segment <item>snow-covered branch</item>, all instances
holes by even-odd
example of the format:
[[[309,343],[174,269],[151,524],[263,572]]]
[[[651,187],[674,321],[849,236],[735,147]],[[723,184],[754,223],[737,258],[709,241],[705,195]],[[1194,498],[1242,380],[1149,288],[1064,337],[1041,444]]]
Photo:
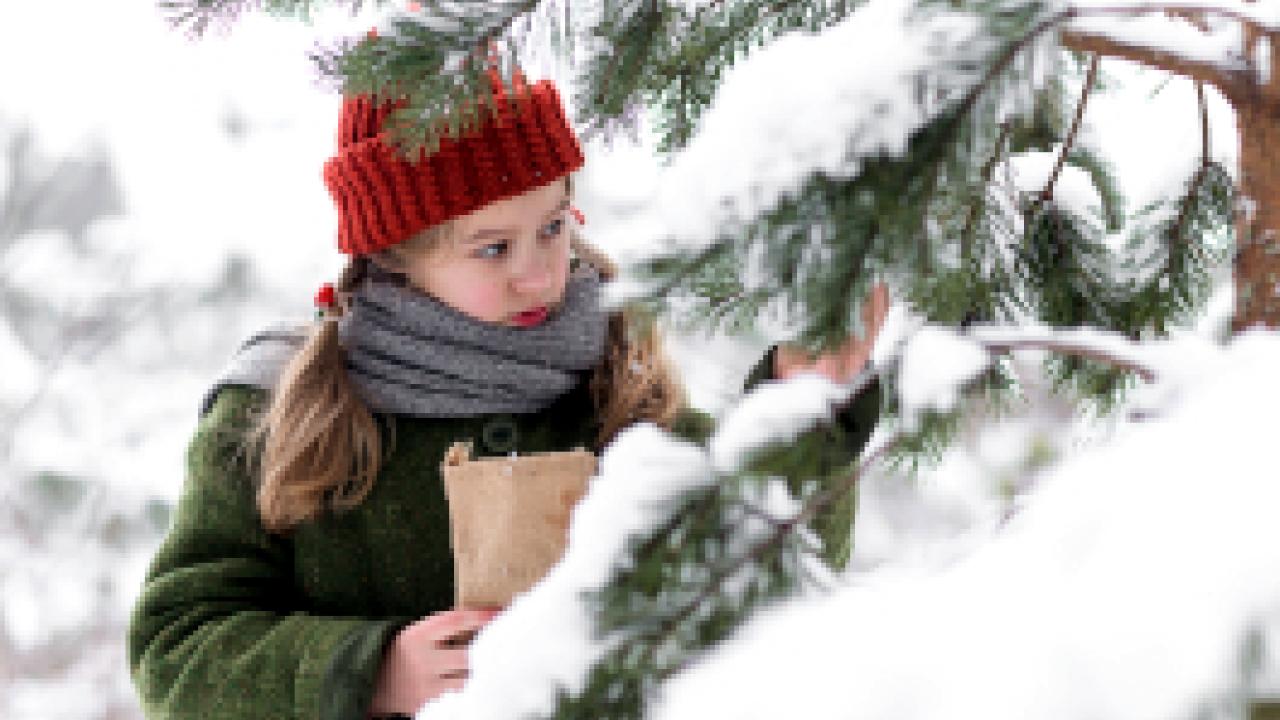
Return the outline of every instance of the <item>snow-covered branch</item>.
[[[1212,84],[1230,98],[1237,101],[1251,96],[1260,69],[1253,67],[1245,47],[1245,31],[1274,32],[1280,29],[1280,19],[1275,4],[1247,3],[1236,0],[1190,2],[1183,0],[1163,2],[1118,2],[1103,0],[1075,0],[1065,14],[1061,37],[1064,46],[1077,50],[1130,60]]]

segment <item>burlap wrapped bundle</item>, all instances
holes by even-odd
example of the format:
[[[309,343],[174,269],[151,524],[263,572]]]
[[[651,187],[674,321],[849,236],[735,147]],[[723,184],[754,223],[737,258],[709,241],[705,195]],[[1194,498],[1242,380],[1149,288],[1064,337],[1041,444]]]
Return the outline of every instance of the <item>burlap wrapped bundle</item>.
[[[571,512],[586,490],[588,481],[597,469],[596,456],[585,450],[506,457],[473,459],[470,443],[455,443],[446,454],[442,468],[451,521],[456,607],[502,607],[537,583],[564,554]]]

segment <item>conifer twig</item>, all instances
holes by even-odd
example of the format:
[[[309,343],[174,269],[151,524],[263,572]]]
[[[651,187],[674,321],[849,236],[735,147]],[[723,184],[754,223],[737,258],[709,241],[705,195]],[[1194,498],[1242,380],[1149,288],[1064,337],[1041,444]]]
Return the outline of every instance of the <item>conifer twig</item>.
[[[971,260],[973,237],[976,231],[978,216],[986,204],[987,189],[995,170],[1003,156],[1004,145],[1010,133],[1012,125],[1009,121],[1001,122],[1000,132],[995,142],[992,155],[981,170],[981,195],[978,201],[971,205],[966,218],[966,223],[961,233],[961,258],[966,264]]]
[[[1052,200],[1054,188],[1067,159],[1069,153],[1075,142],[1082,123],[1083,116],[1090,94],[1095,83],[1101,56],[1097,53],[1093,53],[1079,101],[1076,108],[1072,123],[1064,140],[1055,164],[1040,197],[1041,204]]]

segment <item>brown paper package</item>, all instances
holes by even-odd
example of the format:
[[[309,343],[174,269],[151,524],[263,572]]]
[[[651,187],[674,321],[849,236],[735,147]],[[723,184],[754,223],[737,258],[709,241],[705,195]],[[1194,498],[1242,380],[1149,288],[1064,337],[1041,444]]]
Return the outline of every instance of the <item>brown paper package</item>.
[[[586,491],[588,480],[596,472],[597,457],[585,450],[507,457],[472,459],[470,443],[456,443],[447,451],[442,468],[451,521],[451,535],[455,572],[455,607],[506,607],[514,597],[535,585],[564,554],[571,511]]]

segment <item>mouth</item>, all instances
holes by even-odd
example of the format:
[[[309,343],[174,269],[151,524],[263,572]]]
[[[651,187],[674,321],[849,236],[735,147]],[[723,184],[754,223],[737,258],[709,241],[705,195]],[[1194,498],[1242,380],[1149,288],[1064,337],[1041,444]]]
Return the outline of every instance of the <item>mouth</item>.
[[[519,327],[532,327],[540,324],[545,321],[548,315],[548,309],[545,305],[513,315],[510,322]]]

